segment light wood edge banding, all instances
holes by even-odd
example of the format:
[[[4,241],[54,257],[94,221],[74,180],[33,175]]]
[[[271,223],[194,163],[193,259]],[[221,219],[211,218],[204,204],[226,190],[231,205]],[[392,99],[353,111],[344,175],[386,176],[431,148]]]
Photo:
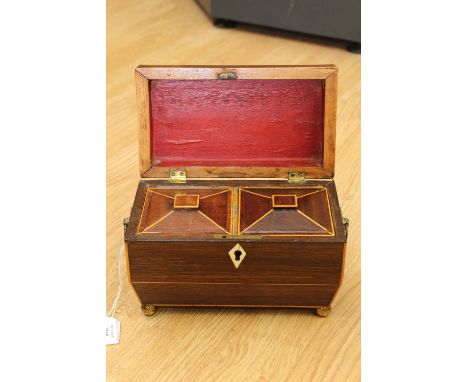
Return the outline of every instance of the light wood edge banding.
[[[157,191],[154,191],[154,189],[148,189],[148,192],[151,192],[159,195],[170,199],[175,200],[175,198],[168,195],[163,194]]]
[[[152,168],[151,153],[151,131],[150,108],[149,80],[136,69],[135,75],[136,85],[136,93],[139,124],[138,136],[139,138],[139,161],[140,175],[143,176],[148,170]]]
[[[200,198],[200,199],[204,199],[220,194],[230,191],[232,191],[229,188],[228,189],[221,191],[211,194],[201,197]]]
[[[329,190],[325,189],[326,193],[327,203],[329,215],[330,220],[332,229],[332,233],[335,237],[335,223],[333,217],[333,213],[332,215],[330,200],[329,196],[328,191]]]
[[[342,256],[342,261],[340,279],[339,284],[334,294],[330,303],[330,307],[337,295],[342,286],[344,278],[345,269],[346,259],[347,247],[347,243],[344,243],[343,251]]]
[[[125,252],[127,271],[127,275],[128,281],[136,296],[140,304],[141,304],[141,300],[134,286],[134,283],[131,278],[131,271],[130,264],[128,247],[128,243],[126,241],[125,244]]]
[[[127,277],[129,282],[132,283],[131,276],[131,274],[129,260],[128,243],[126,242],[124,243],[125,249],[125,254],[127,270]]]
[[[238,194],[239,196],[239,187],[233,187],[231,194],[231,223],[230,230],[232,231],[232,235],[238,235],[239,233],[237,221],[237,217],[239,214],[239,207],[240,207],[238,203],[239,201]]]
[[[214,308],[212,307],[243,308],[285,308],[308,309],[312,309],[323,308],[323,305],[282,305],[243,305],[237,304],[239,305],[215,304],[169,304],[151,303],[147,303],[143,305],[150,305],[158,307],[209,307]],[[331,303],[327,305],[331,307]]]
[[[139,220],[139,222],[137,228],[137,234],[142,233],[141,228],[142,220],[144,213],[146,210],[146,206],[149,198],[148,197],[150,191],[153,192],[155,191],[152,191],[148,188],[147,188],[145,193],[145,197]]]
[[[333,178],[334,174],[335,162],[336,127],[337,99],[337,69],[335,69],[325,80],[324,118],[324,135],[323,158],[323,171],[329,176]]]
[[[271,196],[272,202],[272,207],[275,208],[297,208],[298,206],[298,204],[297,199],[298,199],[297,195],[293,194],[274,194]],[[294,197],[294,199],[295,203],[291,205],[280,204],[276,204],[275,201],[275,197]]]
[[[201,214],[208,220],[214,224],[219,228],[221,229],[226,233],[230,235],[231,235],[231,232],[226,230],[205,214],[199,210],[197,211]],[[233,230],[231,229],[233,228],[229,227],[231,231]]]
[[[297,199],[303,198],[303,197],[312,195],[316,193],[320,192],[326,189],[325,187],[324,187],[320,189],[306,194],[298,196]]]
[[[337,70],[335,65],[315,65],[304,66],[288,65],[271,67],[271,66],[194,66],[143,66],[136,67],[136,71],[149,80],[161,80],[165,79],[176,80],[216,80],[223,73],[235,73],[238,79],[249,79],[253,80],[262,79],[318,79],[325,80]]]
[[[174,197],[174,201],[173,208],[176,209],[199,209],[200,195],[194,194],[188,194],[184,195],[180,194],[182,195],[177,195]],[[197,197],[196,202],[196,204],[190,205],[178,205],[176,204],[178,197],[182,197],[184,196],[193,196]]]
[[[241,191],[256,195],[264,198],[271,199],[273,198],[270,196],[264,195],[254,192],[247,190],[246,189],[241,187]]]
[[[178,284],[201,285],[246,285],[246,283],[242,282],[201,282],[179,281],[133,281],[134,284]],[[254,285],[271,286],[321,286],[336,287],[336,284],[316,283],[254,283]],[[248,285],[252,284],[247,284]]]

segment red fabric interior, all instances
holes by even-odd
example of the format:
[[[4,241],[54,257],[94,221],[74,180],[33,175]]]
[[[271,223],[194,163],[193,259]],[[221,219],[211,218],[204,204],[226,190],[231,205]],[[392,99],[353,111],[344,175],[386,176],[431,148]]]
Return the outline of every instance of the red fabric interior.
[[[150,82],[152,166],[247,166],[280,167],[321,166],[323,153],[323,122],[324,82],[320,80],[154,80]]]

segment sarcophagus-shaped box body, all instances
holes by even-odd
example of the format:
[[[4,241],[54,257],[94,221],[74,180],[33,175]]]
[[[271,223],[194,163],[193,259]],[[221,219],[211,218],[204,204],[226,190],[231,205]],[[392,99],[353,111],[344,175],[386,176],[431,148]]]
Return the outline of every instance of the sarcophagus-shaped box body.
[[[347,226],[342,217],[333,178],[334,172],[337,70],[334,65],[323,66],[239,67],[163,67],[143,66],[136,69],[137,96],[140,122],[139,134],[141,179],[125,234],[129,278],[142,304],[145,314],[152,315],[157,306],[315,307],[320,315],[326,315],[342,281],[347,231]]]

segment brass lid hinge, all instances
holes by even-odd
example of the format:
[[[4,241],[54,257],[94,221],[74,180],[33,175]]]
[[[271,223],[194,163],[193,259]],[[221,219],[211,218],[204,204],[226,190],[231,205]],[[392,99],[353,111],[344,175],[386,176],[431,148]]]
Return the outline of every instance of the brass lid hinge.
[[[305,181],[305,173],[303,172],[288,172],[288,182],[291,183],[304,183]]]
[[[237,74],[233,72],[225,72],[218,74],[218,79],[223,80],[236,80],[237,78]]]
[[[169,174],[169,182],[172,183],[186,183],[187,179],[187,175],[186,171],[182,170],[182,171],[171,170]]]

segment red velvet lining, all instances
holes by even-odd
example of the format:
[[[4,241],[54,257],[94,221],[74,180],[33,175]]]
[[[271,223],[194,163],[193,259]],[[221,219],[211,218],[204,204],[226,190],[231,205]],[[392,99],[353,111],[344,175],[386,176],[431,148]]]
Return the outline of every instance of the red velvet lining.
[[[239,166],[284,167],[321,166],[323,154],[323,123],[324,81],[320,80],[153,80],[150,85],[151,113],[151,141],[153,166]]]

